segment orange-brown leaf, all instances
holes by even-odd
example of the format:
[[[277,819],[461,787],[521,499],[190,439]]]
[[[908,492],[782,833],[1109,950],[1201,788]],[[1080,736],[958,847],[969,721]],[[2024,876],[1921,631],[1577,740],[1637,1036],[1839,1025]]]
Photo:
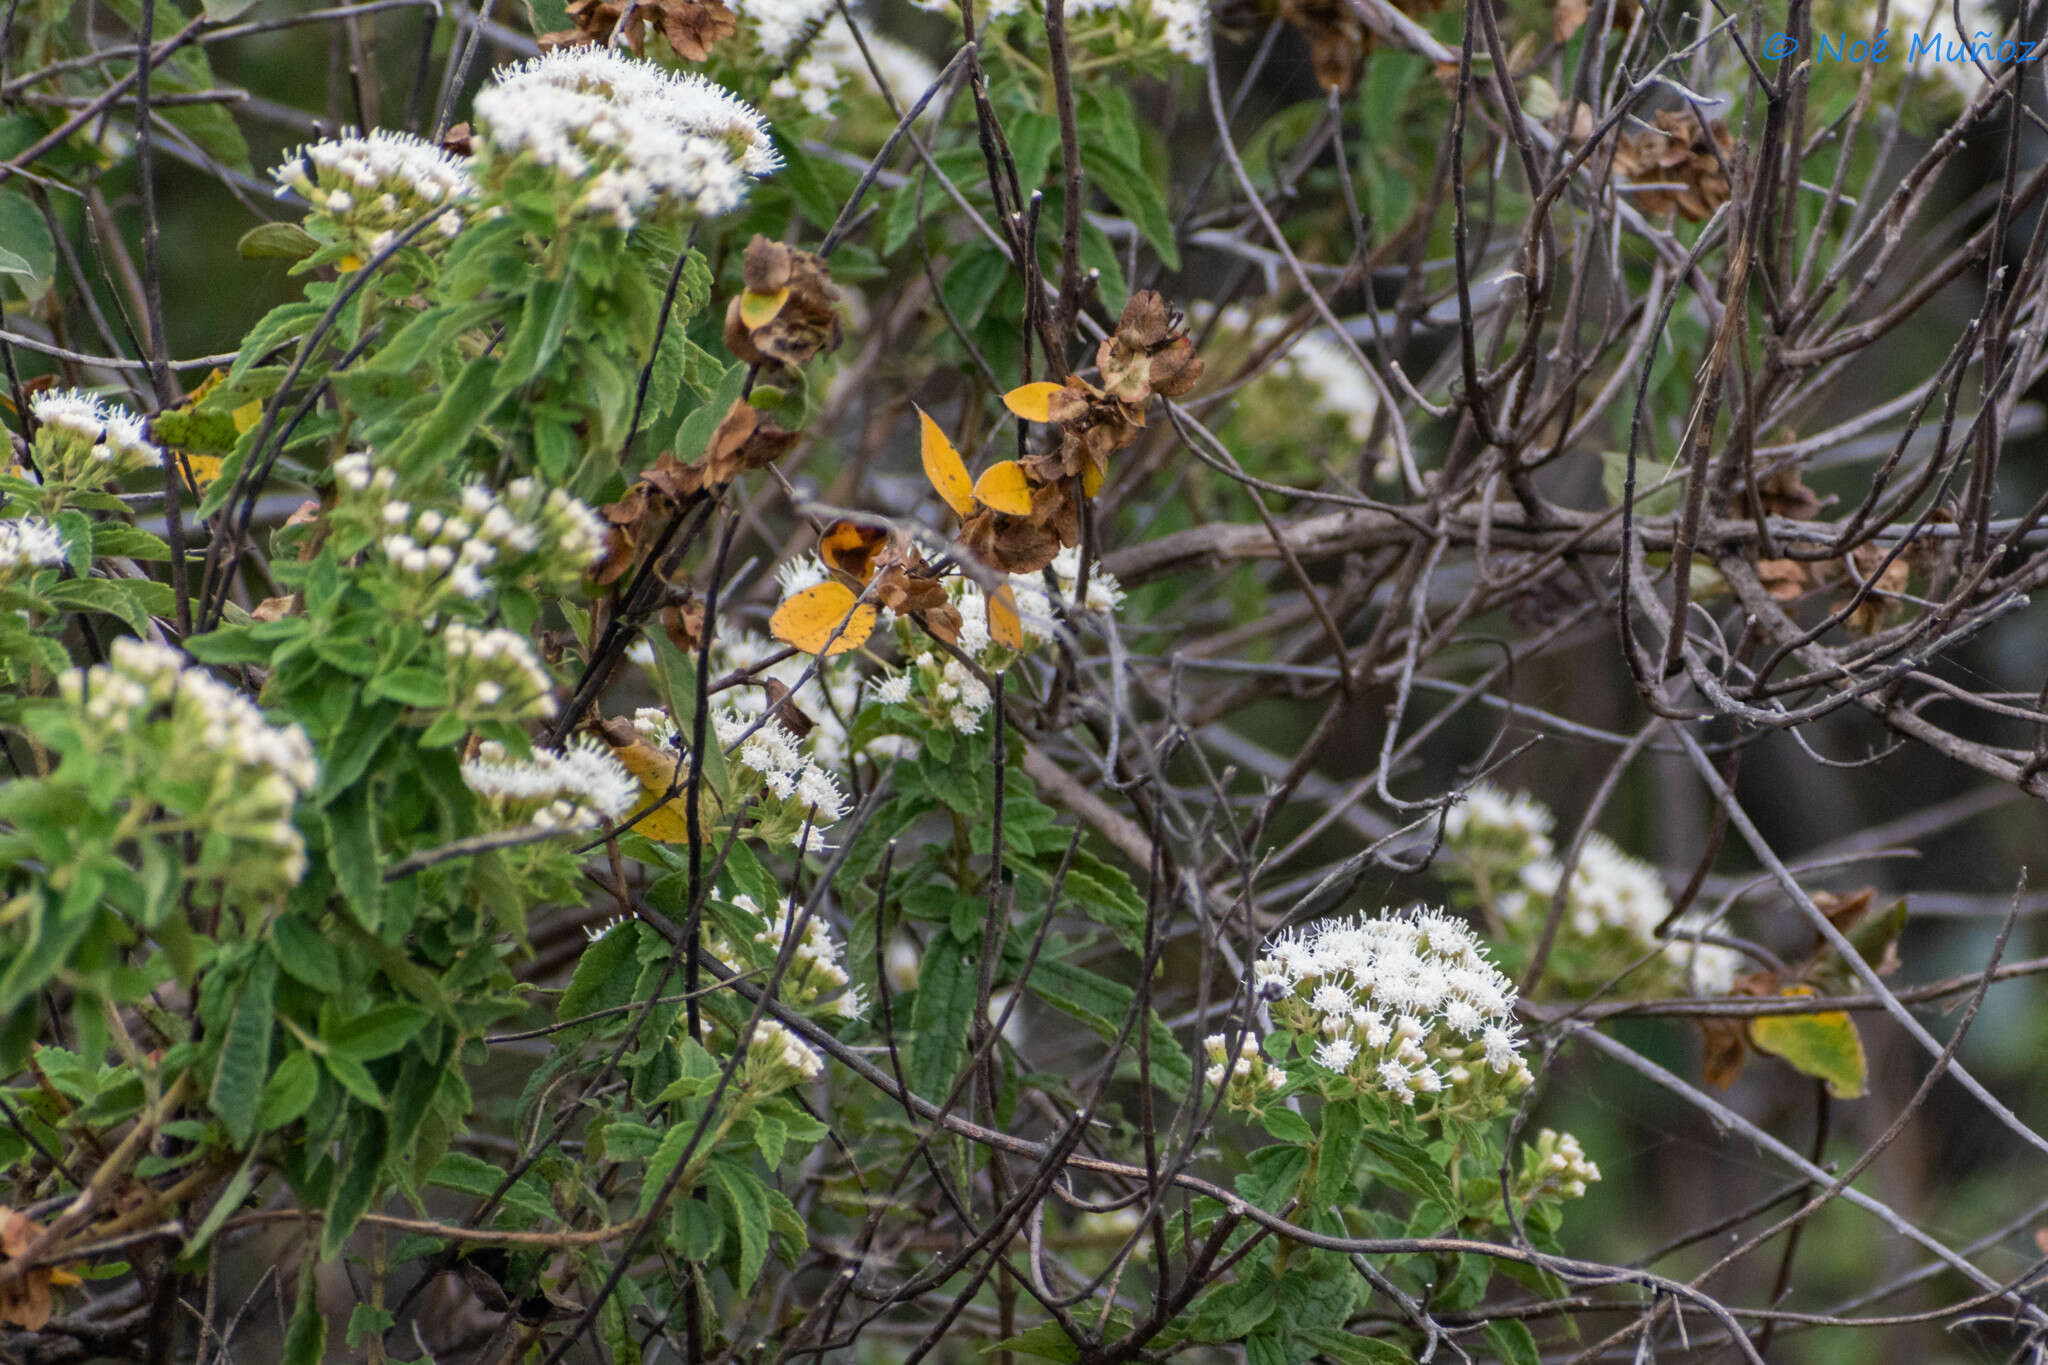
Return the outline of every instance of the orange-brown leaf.
[[[805,589],[785,599],[770,620],[772,635],[806,653],[836,655],[862,646],[872,633],[878,614],[874,605],[858,602],[853,592],[842,583],[827,581]]]

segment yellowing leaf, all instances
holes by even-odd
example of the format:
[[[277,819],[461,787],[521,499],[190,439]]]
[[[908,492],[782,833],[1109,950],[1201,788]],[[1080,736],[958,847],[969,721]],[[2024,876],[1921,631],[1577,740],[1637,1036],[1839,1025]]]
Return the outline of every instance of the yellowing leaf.
[[[1749,1023],[1750,1042],[1757,1050],[1778,1056],[1799,1071],[1824,1081],[1831,1095],[1842,1100],[1861,1097],[1866,1091],[1867,1063],[1858,1032],[1848,1013],[1838,1011],[1753,1018]],[[1811,987],[1793,986],[1780,992],[1784,997],[1812,997],[1815,993]]]
[[[262,400],[253,400],[233,410],[231,415],[238,435],[245,434],[258,424],[261,419],[264,406]]]
[[[204,492],[218,479],[224,464],[222,457],[197,454],[188,454],[183,457],[189,468],[193,485],[199,492]]]
[[[777,316],[789,299],[791,291],[788,285],[771,292],[745,291],[741,296],[740,315],[742,321],[749,331],[757,330],[765,326]]]
[[[1059,392],[1063,386],[1057,383],[1037,382],[1023,385],[1006,393],[1003,399],[1006,407],[1015,415],[1028,421],[1044,423],[1049,421],[1049,401],[1052,395]]]
[[[1012,649],[1023,650],[1025,643],[1021,620],[1014,592],[1009,584],[1003,584],[987,597],[987,624],[991,640]]]
[[[1001,461],[989,467],[974,484],[973,497],[996,511],[1015,516],[1028,516],[1032,509],[1031,489],[1022,466],[1017,461]]]
[[[853,592],[842,583],[828,580],[786,597],[769,621],[773,636],[805,652],[835,655],[860,647],[872,633],[878,614],[876,606],[858,602]]]
[[[345,254],[336,264],[337,273],[344,274],[351,273],[361,269],[364,264],[363,259],[353,254]]]
[[[679,784],[688,769],[678,764],[678,753],[641,741],[611,751],[640,784],[642,795],[626,818],[636,816],[651,802],[668,792],[672,784]],[[632,831],[658,842],[683,843],[688,840],[688,824],[684,798],[678,794],[631,825]]]
[[[1091,461],[1085,464],[1082,473],[1083,494],[1091,498],[1097,494],[1105,481],[1107,466]]]
[[[933,419],[920,408],[918,412],[921,425],[921,454],[924,471],[936,492],[958,516],[964,519],[972,510],[972,485],[961,457],[951,442]]]

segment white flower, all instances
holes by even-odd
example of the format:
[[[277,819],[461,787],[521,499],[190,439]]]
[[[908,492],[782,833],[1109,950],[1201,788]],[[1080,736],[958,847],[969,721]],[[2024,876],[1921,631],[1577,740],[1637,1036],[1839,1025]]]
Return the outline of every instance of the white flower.
[[[57,565],[65,561],[65,545],[55,526],[39,517],[29,516],[18,520],[0,521],[0,583],[24,570]]]
[[[873,691],[877,699],[886,704],[901,704],[908,701],[911,691],[911,678],[906,674],[891,674],[874,686]]]
[[[829,575],[821,559],[814,553],[807,552],[793,557],[777,568],[776,575],[781,597],[787,597],[826,581]]]
[[[1341,1072],[1347,1070],[1358,1056],[1358,1047],[1346,1037],[1325,1041],[1316,1050],[1315,1059],[1318,1063],[1332,1070]]]

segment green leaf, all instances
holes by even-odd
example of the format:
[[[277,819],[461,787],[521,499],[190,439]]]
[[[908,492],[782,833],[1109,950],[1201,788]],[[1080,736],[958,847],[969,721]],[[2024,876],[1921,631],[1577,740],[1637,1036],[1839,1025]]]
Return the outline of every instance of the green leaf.
[[[720,1158],[712,1160],[706,1173],[715,1202],[724,1202],[739,1238],[740,1262],[736,1284],[754,1286],[765,1263],[770,1235],[769,1218],[765,1187],[749,1170],[730,1160]]]
[[[421,709],[434,709],[449,706],[451,702],[449,683],[445,673],[419,667],[403,667],[374,677],[366,689],[373,695]]]
[[[1317,1168],[1311,1199],[1318,1208],[1349,1201],[1355,1189],[1355,1172],[1362,1128],[1357,1106],[1349,1101],[1326,1102],[1322,1116],[1322,1129]]]
[[[1070,1365],[1081,1360],[1081,1349],[1057,1322],[1046,1322],[1014,1336],[983,1348],[982,1354],[986,1355],[1006,1352],[1025,1355]]]
[[[1310,1159],[1307,1150],[1295,1145],[1279,1145],[1258,1149],[1247,1158],[1247,1169],[1236,1177],[1234,1183],[1238,1192],[1249,1201],[1267,1210],[1279,1210],[1294,1198],[1302,1179],[1307,1173]]]
[[[320,1259],[329,1261],[339,1253],[372,1201],[384,1162],[387,1130],[384,1118],[375,1112],[364,1116],[361,1133],[355,1141],[344,1143],[346,1164],[326,1210],[322,1229]]]
[[[1750,1042],[1760,1051],[1780,1057],[1802,1073],[1823,1080],[1832,1096],[1841,1100],[1861,1097],[1867,1089],[1867,1063],[1856,1025],[1845,1011],[1754,1018],[1749,1023]],[[1810,987],[1791,987],[1782,992],[1785,996],[1810,997],[1815,994]]]
[[[389,1055],[401,1049],[416,1036],[429,1020],[427,1012],[409,1003],[390,1003],[373,1007],[322,1032],[322,1040],[330,1050],[330,1055],[368,1061]]]
[[[288,914],[273,921],[270,928],[273,951],[280,965],[287,974],[326,995],[338,995],[342,988],[339,959],[332,945],[301,916]]]
[[[1487,1334],[1504,1365],[1541,1365],[1541,1356],[1532,1333],[1526,1325],[1514,1319],[1501,1319],[1487,1324]]]
[[[352,1349],[358,1349],[371,1338],[380,1336],[394,1324],[395,1318],[391,1310],[358,1303],[352,1310],[347,1329],[347,1344]]]
[[[374,929],[381,923],[382,868],[377,855],[374,812],[367,784],[354,786],[322,812],[327,834],[327,859],[338,888],[365,925]]]
[[[1041,960],[1035,965],[1027,983],[1031,990],[1056,1008],[1082,1022],[1107,1042],[1116,1039],[1135,997],[1131,989],[1094,973],[1061,961]],[[1154,1013],[1146,1019],[1148,1053],[1153,1083],[1171,1094],[1185,1093],[1193,1084],[1193,1065],[1164,1023]],[[1126,1053],[1126,1065],[1136,1067],[1135,1045]]]
[[[632,1003],[634,985],[642,971],[637,954],[640,932],[638,925],[630,923],[617,926],[590,943],[583,951],[568,986],[557,1001],[556,1020],[565,1021]],[[605,1023],[615,1023],[630,1016],[619,1015],[560,1029],[554,1036],[558,1045],[588,1036]]]
[[[117,580],[81,578],[54,583],[43,595],[56,606],[110,615],[118,618],[138,635],[148,635],[152,605],[172,606],[171,602],[159,600],[170,596],[169,590],[162,585],[144,580],[125,579]]]
[[[912,1010],[908,1077],[913,1090],[928,1099],[943,1102],[966,1056],[978,988],[977,971],[961,945],[949,935],[939,935],[929,947],[920,962],[918,983]]]
[[[257,1115],[257,1126],[262,1131],[273,1131],[297,1120],[310,1108],[318,1091],[319,1071],[312,1054],[302,1049],[294,1052],[281,1063],[265,1085]]]
[[[325,1318],[319,1307],[313,1261],[309,1258],[304,1262],[298,1296],[283,1345],[281,1365],[320,1365],[325,1356],[326,1332]]]
[[[1103,142],[1090,142],[1082,156],[1090,172],[1089,181],[1126,214],[1169,271],[1178,270],[1180,260],[1170,216],[1161,190],[1155,179],[1143,167]]]
[[[244,260],[274,259],[296,261],[311,255],[319,248],[319,242],[296,223],[279,221],[262,224],[244,234],[237,242],[237,252]],[[252,4],[255,0],[231,0],[238,10]],[[214,0],[208,0],[206,7],[210,13],[214,7]]]
[[[45,217],[28,198],[12,190],[0,190],[0,241],[7,244],[8,262],[0,263],[0,273],[9,274],[25,299],[33,301],[41,297],[53,281],[56,267],[56,250]]]
[[[238,1147],[247,1145],[255,1135],[259,1105],[265,1089],[274,1018],[274,997],[277,969],[274,958],[261,952],[252,962],[242,982],[216,1069],[208,1102]]]
[[[1315,1142],[1316,1132],[1300,1114],[1284,1108],[1274,1108],[1266,1111],[1261,1117],[1262,1124],[1270,1135],[1283,1142],[1306,1145]]]
[[[1427,1151],[1414,1142],[1386,1129],[1367,1124],[1361,1128],[1360,1143],[1380,1177],[1395,1187],[1426,1198],[1435,1199],[1446,1208],[1456,1208],[1459,1203],[1441,1165],[1431,1159]]]
[[[1339,1365],[1412,1365],[1413,1358],[1408,1351],[1391,1342],[1332,1329],[1297,1329],[1293,1335]]]

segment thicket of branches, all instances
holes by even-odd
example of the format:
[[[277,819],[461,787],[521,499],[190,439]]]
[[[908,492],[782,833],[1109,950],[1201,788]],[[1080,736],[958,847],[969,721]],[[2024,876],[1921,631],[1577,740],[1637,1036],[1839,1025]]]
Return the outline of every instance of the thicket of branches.
[[[1005,0],[546,0],[499,4],[10,0],[0,14],[0,669],[0,1359],[26,1361],[1251,1361],[2033,1359],[2043,1342],[2041,1158],[2026,863],[2048,787],[2048,684],[2030,595],[2048,581],[2048,482],[2038,477],[2047,186],[2036,8],[1385,0]]]

